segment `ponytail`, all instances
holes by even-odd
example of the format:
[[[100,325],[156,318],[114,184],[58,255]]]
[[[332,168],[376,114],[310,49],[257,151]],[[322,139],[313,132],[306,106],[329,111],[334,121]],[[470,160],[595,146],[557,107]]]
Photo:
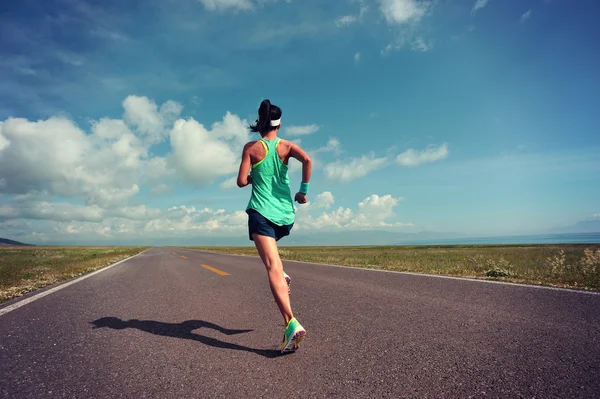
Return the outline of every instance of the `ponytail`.
[[[272,105],[268,99],[266,99],[261,102],[258,112],[258,118],[255,125],[250,125],[250,131],[259,133],[262,135],[264,135],[275,128],[271,125],[271,121],[280,119],[282,114],[281,110],[278,106]]]

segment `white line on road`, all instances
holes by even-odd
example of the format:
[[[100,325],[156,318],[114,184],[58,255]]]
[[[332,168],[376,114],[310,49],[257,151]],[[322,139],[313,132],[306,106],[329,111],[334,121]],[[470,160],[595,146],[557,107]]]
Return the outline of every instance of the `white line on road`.
[[[83,280],[88,278],[101,272],[109,269],[135,257],[149,250],[148,249],[135,255],[90,273],[47,290],[27,298],[8,306],[4,308],[0,309],[0,316],[10,312],[18,308],[34,301],[59,290]]]

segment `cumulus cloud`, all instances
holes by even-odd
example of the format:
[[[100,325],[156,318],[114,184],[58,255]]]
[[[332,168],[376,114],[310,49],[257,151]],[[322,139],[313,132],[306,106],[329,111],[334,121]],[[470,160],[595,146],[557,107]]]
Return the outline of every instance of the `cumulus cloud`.
[[[325,146],[318,148],[315,152],[319,153],[320,152],[339,152],[341,148],[341,144],[339,140],[337,138],[333,137],[331,138],[330,138]]]
[[[323,208],[322,203],[328,204],[327,209],[334,203],[332,193],[326,192],[318,196],[313,203],[297,210],[297,223],[300,230],[307,229],[311,231],[325,230],[356,229],[362,230],[367,229],[412,227],[412,223],[404,223],[390,220],[395,216],[394,209],[403,198],[386,195],[380,196],[376,194],[370,195],[358,204],[358,209],[355,211],[349,208],[339,207],[333,210],[314,215],[311,211]]]
[[[33,122],[23,118],[10,118],[0,124],[0,185],[4,194],[13,195],[36,194],[39,200],[41,195],[58,196],[104,208],[122,206],[139,193],[141,186],[147,183],[157,183],[174,174],[173,168],[168,165],[165,158],[150,155],[149,151],[152,145],[165,140],[169,133],[169,124],[180,114],[182,106],[171,100],[159,106],[146,97],[128,96],[123,103],[124,119],[102,118],[91,122],[90,132],[86,133],[70,119],[59,116]]]
[[[347,161],[337,160],[324,166],[324,171],[328,179],[343,182],[347,182],[365,176],[386,165],[387,161],[386,157],[377,158],[372,154],[370,155],[364,155],[358,158],[351,159]]]
[[[183,107],[172,100],[159,105],[146,97],[129,96],[123,102],[123,119],[102,118],[90,121],[90,130],[86,132],[67,117],[52,117],[45,120],[32,121],[22,118],[11,118],[0,122],[0,188],[5,198],[0,197],[0,220],[19,219],[58,222],[78,221],[98,223],[111,218],[127,220],[147,220],[158,215],[159,211],[134,204],[145,185],[155,194],[168,191],[176,181],[186,182],[196,187],[205,186],[221,176],[230,175],[235,171],[242,145],[249,140],[246,122],[229,112],[208,129],[193,119],[178,118]],[[167,140],[171,143],[171,151],[164,156],[152,156],[152,145]]]
[[[224,140],[220,140],[201,124],[192,118],[185,120],[181,119],[176,121],[170,135],[170,140],[172,152],[167,158],[169,163],[181,173],[182,179],[193,186],[201,187],[211,183],[218,178],[236,172],[239,154]]]
[[[218,180],[223,188],[234,186],[241,148],[249,138],[246,122],[228,111],[221,120],[207,127],[192,118],[182,119],[180,104],[173,102],[158,104],[148,98],[130,96],[123,103],[123,119],[103,118],[91,121],[87,132],[67,117],[56,117],[35,121],[19,118],[10,118],[0,123],[0,227],[15,237],[24,237],[35,242],[68,237],[72,240],[109,238],[117,242],[134,239],[158,239],[185,235],[189,232],[200,235],[236,235],[247,225],[246,212],[207,208],[197,209],[187,204],[164,209],[143,204],[148,191],[163,192],[182,182],[199,188]],[[362,228],[399,225],[390,220],[394,217],[392,210],[397,204],[398,198],[370,196],[353,208],[335,207],[334,195],[327,191],[316,196],[310,204],[297,207],[300,225],[318,228]],[[325,166],[325,173],[331,180],[348,181],[367,174],[386,164],[388,158],[377,158],[372,154],[344,161],[339,160]],[[325,145],[310,154],[340,153],[340,141],[331,137]],[[163,156],[155,156],[153,146],[161,141],[170,143],[170,151]]]
[[[137,128],[146,142],[153,144],[163,142],[168,135],[167,126],[178,117],[182,110],[182,105],[173,101],[167,101],[159,108],[155,102],[146,97],[130,96],[123,101],[124,115],[125,121]]]
[[[476,1],[472,9],[471,14],[474,15],[479,10],[483,8],[488,4],[490,0],[476,0]]]
[[[431,146],[424,150],[420,151],[410,148],[401,154],[397,156],[396,161],[399,165],[404,166],[412,167],[420,165],[425,163],[429,163],[437,161],[443,159],[447,157],[449,153],[448,148],[446,143],[436,148]]]
[[[1,133],[0,136],[0,151],[4,150],[10,143]],[[0,123],[0,133],[2,130],[2,123]]]
[[[323,208],[327,209],[331,207],[334,203],[334,198],[332,193],[327,191],[318,195],[315,199],[313,203],[314,208]]]
[[[403,24],[411,22],[418,22],[426,13],[430,4],[428,1],[416,0],[381,0],[380,8],[387,22],[391,24]]]
[[[360,225],[388,226],[390,225],[385,221],[394,216],[393,209],[403,198],[396,198],[389,195],[380,196],[376,194],[373,194],[358,204],[358,216],[352,223]]]
[[[315,124],[310,124],[312,125],[290,126],[285,129],[285,134],[289,136],[301,136],[313,134],[319,130],[319,126]]]
[[[132,182],[124,176],[128,170],[138,162],[127,161],[118,153],[123,149],[118,145],[118,140],[95,134],[88,136],[71,121],[61,117],[54,117],[47,120],[33,122],[19,118],[8,119],[1,126],[1,134],[11,143],[0,151],[0,176],[5,182],[3,192],[10,194],[22,194],[33,191],[48,192],[56,195],[69,196],[86,195],[108,187],[129,190]]]
[[[20,203],[6,203],[0,204],[0,219],[27,219],[40,220],[63,221],[82,221],[99,222],[103,220],[103,210],[97,206],[87,206],[75,205],[68,203],[51,203],[44,201],[27,201]]]

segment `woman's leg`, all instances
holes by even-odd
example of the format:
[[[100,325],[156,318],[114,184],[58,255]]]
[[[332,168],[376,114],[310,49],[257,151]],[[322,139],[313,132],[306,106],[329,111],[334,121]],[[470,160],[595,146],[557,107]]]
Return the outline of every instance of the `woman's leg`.
[[[252,234],[253,239],[260,256],[267,270],[271,290],[275,300],[285,321],[286,327],[290,320],[294,317],[292,312],[287,284],[284,278],[283,271],[283,266],[279,254],[276,242],[274,238],[256,234]]]

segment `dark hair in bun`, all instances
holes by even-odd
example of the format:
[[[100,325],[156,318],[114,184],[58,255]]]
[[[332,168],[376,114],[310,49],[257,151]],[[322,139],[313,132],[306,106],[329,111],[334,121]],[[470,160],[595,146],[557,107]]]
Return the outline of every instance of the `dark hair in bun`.
[[[267,98],[261,102],[258,112],[258,116],[259,116],[254,125],[250,125],[250,130],[253,132],[257,132],[263,135],[276,128],[276,127],[271,126],[271,121],[280,119],[282,115],[282,111],[278,106],[271,104],[269,100]]]

